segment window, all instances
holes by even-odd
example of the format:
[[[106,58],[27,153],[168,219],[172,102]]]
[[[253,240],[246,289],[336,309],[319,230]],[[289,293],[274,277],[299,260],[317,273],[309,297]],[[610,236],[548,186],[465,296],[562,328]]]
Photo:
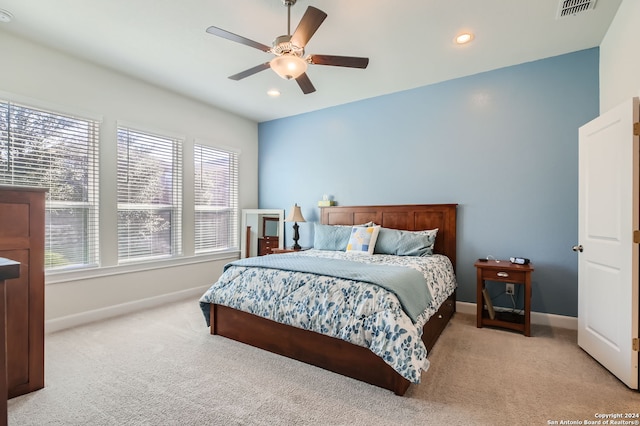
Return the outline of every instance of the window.
[[[194,190],[195,200],[195,254],[238,248],[238,154],[218,149],[206,145],[194,144],[194,150],[195,186]]]
[[[98,262],[98,147],[99,125],[97,121],[60,114],[0,100],[0,183],[7,185],[43,187],[48,188],[46,204],[45,267],[46,271],[97,266]]]
[[[181,177],[182,169],[180,140],[151,134],[118,126],[118,181],[117,185],[118,203],[118,258],[120,262],[157,259],[181,254]]]

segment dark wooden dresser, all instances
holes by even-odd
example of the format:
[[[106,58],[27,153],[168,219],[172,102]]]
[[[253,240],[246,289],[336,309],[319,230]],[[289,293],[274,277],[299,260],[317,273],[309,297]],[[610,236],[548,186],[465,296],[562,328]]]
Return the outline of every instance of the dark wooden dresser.
[[[265,236],[258,239],[258,256],[264,256],[262,255],[272,254],[272,249],[279,247],[279,236]]]
[[[0,257],[20,262],[20,277],[6,281],[6,323],[7,375],[8,397],[12,398],[44,387],[44,252],[45,230],[45,200],[46,190],[38,188],[31,188],[0,186]]]
[[[18,278],[20,273],[20,263],[8,259],[0,258],[0,349],[0,364],[1,368],[0,379],[0,426],[6,426],[8,419],[7,398],[8,394],[7,377],[6,348],[6,280]]]

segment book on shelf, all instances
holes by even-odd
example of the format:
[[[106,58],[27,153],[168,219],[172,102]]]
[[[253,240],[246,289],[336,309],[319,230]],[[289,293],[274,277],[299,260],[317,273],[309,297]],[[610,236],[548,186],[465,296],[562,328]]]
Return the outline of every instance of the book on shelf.
[[[487,309],[490,319],[495,319],[495,311],[490,297],[487,288],[484,288],[482,291],[483,296]]]

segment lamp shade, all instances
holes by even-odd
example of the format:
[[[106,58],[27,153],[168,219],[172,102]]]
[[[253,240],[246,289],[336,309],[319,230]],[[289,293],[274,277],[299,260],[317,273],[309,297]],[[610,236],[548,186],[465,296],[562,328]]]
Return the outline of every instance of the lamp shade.
[[[288,216],[285,218],[285,222],[306,222],[301,212],[300,208],[296,203],[292,208]]]
[[[270,67],[281,77],[288,80],[297,78],[306,71],[308,65],[306,61],[295,55],[289,54],[276,57],[270,61]]]

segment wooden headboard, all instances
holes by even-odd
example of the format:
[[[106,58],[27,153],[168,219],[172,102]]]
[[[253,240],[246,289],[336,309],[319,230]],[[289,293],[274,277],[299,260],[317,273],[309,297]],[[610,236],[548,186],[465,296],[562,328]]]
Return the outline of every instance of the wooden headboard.
[[[455,269],[456,261],[456,214],[457,204],[424,204],[422,205],[392,205],[370,206],[343,206],[321,207],[321,223],[329,225],[351,225],[362,224],[370,221],[387,228],[415,231],[439,228],[433,252],[449,257]]]

